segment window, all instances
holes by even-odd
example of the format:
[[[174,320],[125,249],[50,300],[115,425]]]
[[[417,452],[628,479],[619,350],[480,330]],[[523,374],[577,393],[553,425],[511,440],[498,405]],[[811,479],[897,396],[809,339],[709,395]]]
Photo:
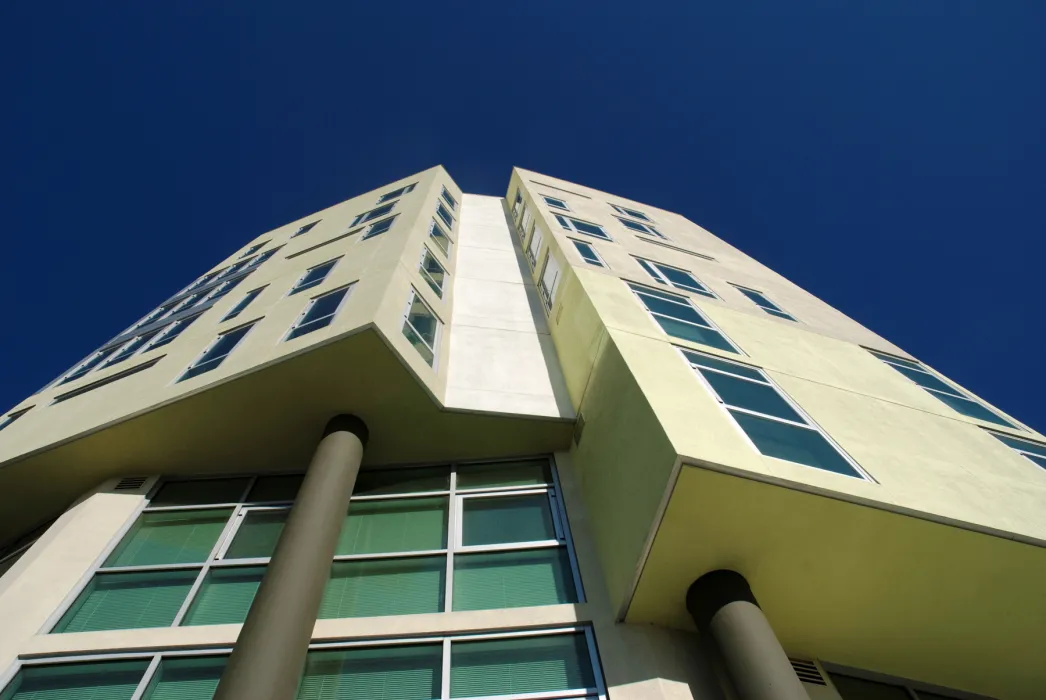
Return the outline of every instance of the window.
[[[442,229],[434,219],[430,228],[430,238],[436,246],[440,249],[443,254],[449,258],[452,242],[448,235]]]
[[[257,258],[251,258],[251,259],[240,261],[221,271],[215,279],[215,281],[226,278],[255,264]]]
[[[1016,451],[1042,468],[1046,469],[1046,444],[1037,443],[1028,440],[998,433],[990,432],[991,435]]]
[[[297,237],[306,233],[316,226],[321,220],[318,220],[304,225],[299,228],[292,234],[291,238]]]
[[[161,331],[152,331],[152,332],[137,336],[123,344],[108,360],[101,365],[102,368],[111,366],[123,361],[132,356],[151,341]]]
[[[244,253],[239,256],[240,259],[249,257],[265,246],[269,241],[265,241],[258,244],[253,245],[247,249]]]
[[[88,392],[145,370],[156,364],[161,358],[158,357],[122,371],[114,373],[103,378],[56,396],[52,401],[52,405],[71,399]]]
[[[439,320],[417,292],[412,289],[404,319],[403,334],[418,351],[430,366],[434,366],[436,347],[441,324]]]
[[[655,245],[706,260],[715,261],[715,258],[663,242],[663,241],[646,238],[639,238],[637,239],[651,245]]]
[[[297,281],[288,294],[293,295],[305,290],[316,286],[322,283],[338,261],[338,259],[334,259],[308,269],[304,275]]]
[[[574,239],[570,239],[579,254],[585,262],[597,266],[604,267],[608,267],[598,254],[593,245],[585,242]]]
[[[354,227],[360,224],[368,222],[384,216],[390,212],[391,212],[395,205],[395,201],[378,207],[366,212],[359,214],[352,222],[350,227]]]
[[[643,286],[629,283],[629,286],[655,320],[668,335],[730,352],[738,352],[737,348],[732,344],[720,330],[716,327],[684,297]]]
[[[97,351],[87,359],[81,363],[71,372],[63,378],[60,384],[71,382],[85,375],[105,360],[121,347],[117,345],[112,347]]]
[[[651,225],[620,218],[618,218],[618,221],[627,228],[636,232],[655,236],[662,239],[666,237],[658,231]]]
[[[978,402],[968,397],[959,389],[952,386],[928,371],[925,367],[918,362],[897,357],[869,349],[869,352],[914,382],[933,396],[949,406],[960,414],[979,420],[1016,429],[1017,426],[999,416]]]
[[[262,287],[250,291],[235,304],[223,317],[220,322],[224,322],[236,317],[250,305],[266,287]]]
[[[546,253],[539,284],[539,294],[541,297],[546,314],[550,313],[554,299],[560,275],[560,267],[550,248]]]
[[[522,216],[519,226],[519,232],[522,240],[526,240],[529,231],[530,231],[533,218],[532,212],[524,204]]]
[[[27,408],[12,412],[0,419],[0,430],[5,429],[15,421],[27,413],[32,407]]]
[[[636,258],[642,268],[657,281],[663,284],[699,294],[712,298],[718,298],[708,288],[687,271],[661,263],[641,258]]]
[[[424,245],[419,268],[419,273],[438,296],[442,298],[443,294],[443,287],[447,274],[444,268],[428,249]]]
[[[794,317],[784,311],[778,306],[767,298],[763,293],[739,285],[733,284],[740,292],[766,313],[784,319],[792,321],[797,321]]]
[[[442,187],[441,196],[442,198],[450,208],[452,210],[456,210],[457,204],[455,199],[446,188],[447,187]]]
[[[252,328],[253,324],[249,324],[220,334],[196,360],[188,367],[178,380],[180,382],[217,368]]]
[[[571,211],[565,201],[560,199],[548,196],[543,196],[543,200],[551,207],[565,211]]]
[[[248,261],[245,269],[253,268],[260,265],[276,254],[280,248],[274,248]]]
[[[843,700],[957,700],[955,696],[942,689],[931,691],[919,689],[923,685],[899,680],[892,682],[876,681],[835,672],[829,672],[829,676],[836,690]]]
[[[567,230],[591,236],[605,240],[612,241],[612,239],[601,226],[595,224],[556,214],[555,216],[561,227]]]
[[[210,292],[207,296],[204,301],[213,302],[218,300],[226,295],[241,282],[246,278],[243,276],[223,283]]]
[[[203,275],[194,282],[180,292],[179,295],[187,293],[206,284],[218,275],[217,271]]]
[[[642,212],[632,209],[612,204],[610,206],[620,214],[644,221],[650,221],[649,217]]]
[[[325,327],[329,325],[340,308],[349,291],[349,286],[322,295],[311,300],[306,309],[292,327],[285,339],[289,340]]]
[[[371,225],[361,239],[364,240],[380,235],[388,231],[391,227],[396,217],[394,216],[375,223]]]
[[[864,478],[863,474],[851,460],[841,452],[813,422],[771,382],[761,370],[680,348],[682,353],[705,385],[725,408],[758,451],[764,455],[852,477]]]
[[[543,231],[540,225],[535,223],[526,252],[527,259],[532,267],[536,266],[538,257],[543,240]]]
[[[437,208],[437,215],[449,228],[453,228],[454,219],[449,212],[443,205],[442,203],[438,203]]]
[[[199,314],[193,316],[181,319],[165,327],[158,336],[156,336],[146,351],[154,349],[168,344],[174,340],[200,316]]]
[[[518,218],[519,211],[523,206],[523,198],[521,189],[517,188],[513,204],[512,210],[514,218]]]
[[[413,183],[383,195],[378,199],[377,204],[382,204],[398,198],[403,195],[412,191],[415,187],[416,183]]]

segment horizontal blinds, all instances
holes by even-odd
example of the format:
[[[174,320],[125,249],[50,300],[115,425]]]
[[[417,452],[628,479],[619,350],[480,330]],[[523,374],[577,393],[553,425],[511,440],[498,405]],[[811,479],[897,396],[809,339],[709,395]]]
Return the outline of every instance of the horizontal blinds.
[[[550,504],[546,493],[486,498],[465,498],[463,504],[462,544],[466,546],[553,540],[557,539],[552,519]]]
[[[322,619],[442,612],[446,571],[446,560],[443,556],[361,561],[335,562],[324,593],[318,617]]]
[[[461,698],[585,689],[594,687],[595,682],[584,633],[537,636],[475,642],[453,642],[451,649],[451,698]]]
[[[348,649],[325,651],[313,651],[308,654],[297,700],[430,700],[441,697],[442,646],[438,644],[413,646],[396,646],[373,649]]]
[[[191,626],[221,624],[236,624],[243,623],[252,603],[265,571],[265,567],[223,567],[210,570],[194,599],[182,624]]]
[[[353,496],[368,495],[387,495],[416,492],[449,490],[449,467],[436,467],[434,468],[368,470],[360,473],[353,489]]]
[[[457,489],[471,489],[497,487],[539,485],[544,485],[552,482],[548,461],[543,459],[515,462],[471,465],[459,467],[457,477]]]
[[[458,554],[454,559],[453,611],[474,610],[560,604],[576,602],[576,595],[565,547],[532,550],[477,554]]]
[[[54,632],[74,632],[170,626],[198,575],[198,570],[178,570],[173,571],[97,574],[56,626]]]
[[[235,537],[224,555],[224,559],[251,558],[271,557],[289,514],[289,510],[263,510],[261,511],[250,511],[244,516],[244,520],[238,529]]]
[[[144,695],[142,700],[212,700],[226,662],[226,656],[218,657],[184,658],[165,659],[161,665],[155,681]]]
[[[105,566],[137,566],[204,562],[208,556],[232,513],[232,509],[207,509],[186,511],[150,512],[142,514],[138,521],[105,562]]]
[[[89,663],[23,667],[14,680],[0,695],[0,700],[130,700],[148,665],[147,661]]]
[[[445,548],[447,540],[447,497],[378,501],[357,501],[352,503],[339,537],[336,553],[340,555],[429,550]]]

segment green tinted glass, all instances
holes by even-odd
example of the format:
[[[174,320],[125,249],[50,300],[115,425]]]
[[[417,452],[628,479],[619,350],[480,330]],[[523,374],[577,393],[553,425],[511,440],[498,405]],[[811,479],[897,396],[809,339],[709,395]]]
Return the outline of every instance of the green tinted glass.
[[[227,559],[271,557],[290,511],[288,510],[263,510],[261,511],[249,511],[244,515],[244,519],[223,558]]]
[[[171,506],[228,503],[239,502],[249,482],[249,478],[230,478],[226,479],[215,479],[176,481],[165,482],[158,492],[150,501],[150,506]]]
[[[720,370],[759,381],[765,382],[766,380],[759,371],[753,368],[717,359],[704,354],[698,353],[683,349],[684,354],[691,363],[696,364],[703,367]]]
[[[1015,449],[1035,454],[1046,459],[1046,445],[1016,438],[996,433],[990,433],[995,437],[1007,445]]]
[[[846,459],[817,431],[766,419],[735,411],[730,412],[761,453],[765,455],[845,475],[860,477],[860,475]]]
[[[903,687],[891,685],[835,674],[829,674],[843,700],[911,700],[911,695]]]
[[[717,330],[693,325],[662,316],[655,316],[654,318],[668,335],[730,352],[737,352]]]
[[[342,561],[334,563],[329,581],[326,586],[318,617],[322,619],[442,612],[443,608],[446,562],[445,556],[357,561]]]
[[[436,468],[371,470],[360,472],[353,490],[353,496],[390,495],[434,491],[444,491],[449,489],[449,467],[434,467]]]
[[[526,637],[474,642],[453,642],[451,649],[451,698],[462,698],[594,688],[595,680],[584,634],[574,633],[539,637]]]
[[[210,569],[192,603],[182,624],[191,626],[221,624],[239,624],[244,622],[265,571],[265,567],[217,567]]]
[[[168,658],[163,660],[153,680],[143,696],[143,700],[212,700],[227,659],[223,656],[215,657],[183,658]]]
[[[445,548],[447,540],[447,498],[443,497],[421,498],[352,502],[337,543],[336,554],[343,555],[430,550]]]
[[[23,667],[11,683],[0,695],[0,700],[130,700],[148,665],[148,661],[129,661],[32,666]]]
[[[463,504],[462,544],[466,546],[553,540],[557,539],[547,494],[539,494],[486,498],[465,498]]]
[[[1016,427],[1011,423],[998,416],[982,405],[972,400],[934,391],[930,391],[931,394],[961,414],[973,418],[998,425],[1010,427]]]
[[[438,644],[412,646],[393,646],[378,648],[359,648],[313,651],[308,654],[297,700],[430,700],[441,697],[442,646]]]
[[[459,467],[457,477],[457,489],[471,489],[514,486],[546,485],[551,483],[551,475],[548,459],[536,459],[514,462],[483,464],[474,464]]]
[[[455,555],[454,562],[453,610],[472,610],[560,604],[576,602],[576,595],[566,549],[561,547],[534,550]]]
[[[57,633],[170,626],[198,575],[198,570],[180,570],[125,573],[98,573],[51,632]]]
[[[293,475],[262,476],[258,477],[248,496],[248,501],[255,502],[282,501],[294,501],[303,480],[303,475]]]
[[[147,512],[141,515],[131,530],[106,560],[105,566],[136,566],[202,562],[207,559],[232,513],[232,509],[209,509],[189,511]]]
[[[708,321],[692,306],[682,299],[678,302],[665,300],[659,296],[642,294],[643,301],[651,312],[703,326],[709,326]]]
[[[952,394],[961,394],[960,391],[944,382],[935,376],[924,371],[911,369],[906,367],[894,366],[894,369],[911,379],[916,383],[925,388],[932,389]]]
[[[727,405],[745,409],[801,423],[807,423],[782,397],[773,387],[763,383],[757,383],[711,371],[703,371],[702,374],[720,397]]]

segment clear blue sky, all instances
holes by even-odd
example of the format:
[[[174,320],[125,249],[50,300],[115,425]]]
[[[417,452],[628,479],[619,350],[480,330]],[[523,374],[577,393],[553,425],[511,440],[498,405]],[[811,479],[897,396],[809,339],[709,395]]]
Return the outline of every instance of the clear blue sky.
[[[361,3],[7,2],[0,9],[0,216],[1,410],[13,405],[250,238],[285,222],[440,162],[467,192],[502,194],[512,165],[533,169],[683,213],[1030,425],[1046,430],[1046,373],[1042,369],[1046,252],[1046,3],[1040,0],[717,1],[658,3],[472,3],[387,4]]]

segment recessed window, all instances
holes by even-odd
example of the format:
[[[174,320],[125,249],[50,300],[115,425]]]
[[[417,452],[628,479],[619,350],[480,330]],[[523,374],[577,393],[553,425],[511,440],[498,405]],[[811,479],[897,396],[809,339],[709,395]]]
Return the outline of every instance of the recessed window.
[[[554,299],[560,276],[560,267],[550,248],[546,254],[539,281],[539,291],[546,313],[550,313]]]
[[[693,251],[666,243],[660,240],[655,240],[648,238],[639,238],[637,239],[647,244],[654,245],[699,258],[710,261],[715,261],[715,258],[710,256]]]
[[[588,222],[556,214],[555,216],[561,227],[566,230],[610,241],[612,239],[601,226]]]
[[[241,271],[256,263],[257,258],[251,258],[251,259],[238,262],[221,271],[220,272],[215,279],[215,281],[229,277]]]
[[[419,270],[420,275],[424,278],[427,283],[438,296],[442,298],[443,294],[443,286],[447,274],[444,268],[427,247],[423,247]]]
[[[222,283],[214,289],[201,301],[212,302],[216,301],[229,293],[247,277],[245,276]]]
[[[543,200],[551,207],[565,211],[571,211],[565,201],[560,199],[548,196],[543,196]]]
[[[535,224],[526,250],[526,257],[532,268],[536,266],[541,246],[543,242],[543,231],[540,225]]]
[[[187,293],[206,284],[218,275],[217,271],[203,275],[180,292],[179,295]]]
[[[761,370],[680,348],[681,352],[717,399],[725,408],[761,454],[852,477],[865,478],[855,464],[836,447],[816,425],[775,386]]]
[[[628,283],[631,289],[654,319],[668,335],[730,352],[739,352],[736,348],[717,327],[712,324],[687,298],[636,284]]]
[[[235,304],[225,315],[220,322],[225,322],[241,314],[258,296],[266,287],[262,287],[250,291]]]
[[[523,201],[522,189],[518,188],[517,189],[513,202],[512,210],[514,218],[518,219],[520,210],[524,206]]]
[[[94,390],[124,378],[138,373],[150,368],[163,358],[155,358],[132,367],[109,375],[103,378],[83,385],[77,388],[56,396],[53,400],[51,404],[57,404]]]
[[[869,352],[914,382],[933,396],[961,414],[982,421],[1014,428],[1019,427],[999,416],[978,402],[966,396],[964,392],[939,378],[917,362],[897,357],[869,349]]]
[[[717,298],[707,287],[687,271],[661,263],[641,258],[635,258],[647,273],[657,281],[663,284],[699,294],[712,298]]]
[[[792,321],[797,321],[794,317],[784,311],[761,292],[734,284],[732,285],[763,311],[776,317]]]
[[[433,220],[430,229],[430,239],[443,254],[449,258],[452,242],[448,235],[447,235],[435,220]]]
[[[288,294],[293,295],[310,288],[317,286],[323,282],[337,263],[339,259],[334,259],[308,269],[304,275],[297,281]]]
[[[242,254],[238,257],[242,258],[240,259],[248,257],[252,255],[265,246],[269,241],[265,241],[258,244],[253,245],[249,248]]]
[[[447,187],[443,187],[441,192],[441,196],[446,203],[452,210],[456,210],[457,204],[456,200],[446,188]]]
[[[448,227],[453,228],[454,219],[450,213],[442,203],[437,204],[437,215]]]
[[[0,430],[3,430],[28,412],[32,407],[22,409],[8,414],[2,418],[0,418]]]
[[[359,215],[352,221],[351,228],[360,224],[369,222],[384,216],[392,211],[396,202],[392,202],[363,213]]]
[[[300,227],[292,234],[291,238],[297,237],[306,233],[316,226],[321,220],[316,220],[318,221],[311,222]]]
[[[415,182],[391,192],[384,194],[378,199],[377,204],[382,204],[398,198],[403,195],[412,191],[415,187]]]
[[[1010,447],[1040,467],[1046,469],[1046,444],[1039,443],[1024,439],[989,431],[991,435]]]
[[[618,221],[627,228],[635,232],[641,233],[658,237],[663,239],[667,238],[651,225],[637,222],[626,219],[618,218]]]
[[[525,241],[534,221],[532,212],[524,205],[522,216],[519,223],[518,230],[522,241]]]
[[[325,327],[330,324],[340,308],[349,291],[348,287],[326,293],[311,300],[305,311],[292,327],[286,339],[289,340]]]
[[[412,289],[404,319],[402,333],[417,350],[428,365],[434,366],[436,350],[441,323],[416,290]]]
[[[161,331],[153,331],[151,332],[137,336],[123,344],[101,367],[108,367],[124,361],[133,355],[150,342]]]
[[[87,374],[95,367],[103,362],[121,347],[117,345],[112,347],[97,351],[81,363],[72,371],[63,378],[60,384],[71,382]]]
[[[586,242],[574,239],[570,239],[575,248],[584,261],[589,264],[601,267],[608,267],[599,255],[593,245]]]
[[[649,217],[643,213],[637,210],[611,204],[611,207],[620,214],[644,221],[650,221]]]
[[[923,685],[898,679],[894,682],[884,682],[880,680],[872,680],[835,672],[828,673],[836,690],[844,700],[957,700],[957,697],[946,691],[944,693],[920,689]]]
[[[361,240],[366,240],[382,234],[386,232],[391,228],[394,221],[397,217],[394,216],[370,225],[368,229],[362,237]]]
[[[189,366],[178,380],[179,382],[216,369],[235,348],[251,329],[254,324],[250,324],[226,332],[218,336],[204,352]]]
[[[201,314],[196,315],[178,320],[164,328],[159,335],[155,338],[146,351],[154,349],[168,344],[174,340],[190,326]]]
[[[248,261],[246,268],[253,268],[259,266],[277,253],[280,248],[274,248]]]

